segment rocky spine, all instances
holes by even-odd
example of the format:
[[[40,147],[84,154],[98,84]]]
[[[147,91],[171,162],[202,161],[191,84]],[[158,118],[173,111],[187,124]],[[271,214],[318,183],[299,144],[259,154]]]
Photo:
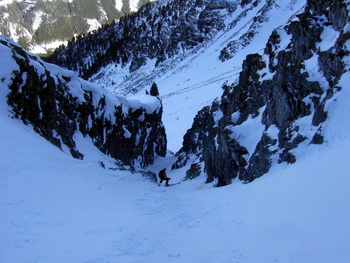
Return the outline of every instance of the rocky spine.
[[[158,98],[153,97],[153,104],[159,105],[153,109],[141,106],[135,107],[125,98],[113,96],[100,88],[77,77],[73,72],[61,69],[56,66],[44,62],[39,58],[25,51],[14,43],[2,38],[0,44],[12,50],[12,56],[18,66],[18,70],[11,72],[13,76],[9,88],[9,92],[6,99],[11,108],[12,116],[21,120],[26,124],[32,126],[35,131],[59,148],[67,147],[74,158],[83,159],[84,155],[77,147],[74,137],[80,133],[85,137],[90,137],[94,145],[103,152],[127,165],[134,165],[139,164],[142,168],[153,163],[155,156],[166,156],[166,136],[164,127],[161,120],[162,116],[162,106]]]
[[[292,151],[298,147],[323,143],[322,126],[327,119],[327,113],[325,105],[332,99],[332,95],[342,89],[336,84],[343,74],[348,71],[343,60],[349,56],[349,52],[346,47],[346,43],[350,38],[350,33],[346,27],[349,22],[347,2],[326,0],[321,2],[314,0],[308,0],[304,12],[298,16],[285,27],[276,29],[270,37],[263,54],[252,54],[247,56],[243,64],[238,83],[223,86],[224,92],[219,103],[214,101],[212,108],[203,110],[208,114],[199,114],[200,118],[195,118],[193,126],[184,137],[183,147],[179,153],[179,159],[174,168],[179,167],[185,163],[180,161],[194,159],[190,156],[196,155],[195,162],[203,162],[208,183],[217,178],[217,186],[229,185],[235,177],[243,181],[250,182],[268,172],[273,163],[293,163],[297,161]],[[324,30],[331,30],[337,38],[332,47],[322,47],[322,34]],[[253,148],[245,143],[245,139],[251,137],[258,138]],[[312,76],[316,74],[325,81],[314,81]],[[317,68],[311,67],[311,62],[317,66]],[[257,129],[249,129],[249,127],[261,127]],[[204,138],[199,134],[207,134]]]

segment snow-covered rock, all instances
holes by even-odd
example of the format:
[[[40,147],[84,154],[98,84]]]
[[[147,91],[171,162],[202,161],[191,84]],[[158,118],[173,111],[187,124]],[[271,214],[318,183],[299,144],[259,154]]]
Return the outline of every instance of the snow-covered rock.
[[[82,39],[77,39],[52,57],[52,62],[75,71],[85,78],[119,95],[143,94],[149,89],[153,82],[157,83],[164,108],[163,120],[168,134],[168,147],[173,151],[178,151],[181,146],[181,139],[191,125],[194,117],[201,108],[210,104],[216,97],[220,97],[222,93],[222,85],[227,82],[231,83],[236,81],[241,70],[242,63],[247,54],[263,50],[270,35],[273,30],[285,24],[303,10],[306,0],[244,1],[178,1],[163,0],[154,2],[142,8],[136,13],[123,19],[115,25],[103,29]],[[222,50],[232,41],[236,41],[237,48],[233,58],[222,61],[220,57]]]
[[[297,152],[311,144],[321,144],[325,141],[324,128],[328,120],[332,118],[327,109],[334,106],[337,97],[347,88],[341,80],[349,77],[349,58],[350,50],[347,45],[350,38],[348,30],[349,24],[347,2],[322,1],[309,0],[303,13],[299,14],[296,18],[285,26],[274,30],[268,41],[263,53],[248,55],[243,63],[238,82],[230,85],[224,85],[224,92],[219,103],[216,100],[210,110],[206,109],[206,114],[198,115],[192,127],[184,137],[183,147],[179,153],[179,159],[173,168],[184,166],[193,154],[196,162],[204,162],[204,170],[208,175],[208,183],[218,178],[218,186],[230,184],[234,178],[250,182],[268,172],[272,166],[278,163],[295,163],[297,159]],[[194,136],[204,134],[207,136]]]
[[[62,69],[55,65],[46,63],[36,56],[27,52],[15,43],[4,37],[0,37],[1,61],[1,70],[0,74],[2,94],[1,100],[7,101],[9,108],[9,116],[21,119],[24,124],[31,125],[33,129],[49,141],[63,150],[67,149],[74,157],[81,159],[85,156],[76,144],[75,138],[81,136],[89,138],[98,149],[127,165],[139,165],[143,167],[153,163],[155,156],[166,156],[166,134],[161,120],[162,114],[162,106],[158,98],[144,95],[134,99],[115,96],[98,86],[79,78],[74,72]]]

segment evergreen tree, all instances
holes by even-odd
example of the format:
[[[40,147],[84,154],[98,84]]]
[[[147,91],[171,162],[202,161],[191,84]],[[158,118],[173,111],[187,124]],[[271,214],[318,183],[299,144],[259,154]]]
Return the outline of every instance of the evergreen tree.
[[[150,95],[153,96],[159,96],[159,93],[158,88],[155,82],[154,81],[150,89]]]

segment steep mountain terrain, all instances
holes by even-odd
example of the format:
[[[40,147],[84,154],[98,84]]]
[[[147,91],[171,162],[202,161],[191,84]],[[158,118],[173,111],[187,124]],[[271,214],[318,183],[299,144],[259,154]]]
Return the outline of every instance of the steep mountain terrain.
[[[173,5],[174,18],[155,23],[164,36],[164,52],[152,54],[140,39],[133,39],[142,27],[133,27],[115,46],[104,54],[104,47],[113,46],[113,24],[85,38],[77,38],[53,57],[90,79],[94,84],[80,78],[73,72],[45,62],[5,37],[0,37],[0,257],[6,263],[31,262],[59,263],[180,262],[206,263],[221,262],[244,263],[337,263],[350,262],[350,197],[349,193],[350,105],[350,25],[349,20],[350,0],[307,0],[177,1],[163,0],[146,7],[151,9],[150,21],[157,21],[167,5]],[[145,173],[125,168],[122,163],[156,172],[165,167],[174,186],[166,187],[144,177]],[[153,82],[157,84],[160,98],[145,95]],[[167,137],[171,149],[182,149],[175,155],[165,154]],[[130,21],[138,17],[139,13],[123,19],[124,26]],[[199,21],[209,30],[198,31]],[[175,43],[166,42],[170,37]]]
[[[174,168],[183,166],[193,156],[196,160],[189,174],[198,173],[203,166],[208,176],[208,182],[218,179],[218,185],[227,185],[235,178],[250,182],[268,172],[272,165],[278,163],[294,163],[298,160],[294,153],[298,147],[304,148],[311,144],[320,144],[324,143],[323,129],[327,124],[328,118],[333,118],[327,113],[331,108],[336,107],[336,96],[348,87],[345,80],[349,74],[349,41],[350,37],[349,18],[349,1],[322,1],[308,0],[304,11],[288,24],[273,31],[262,53],[248,55],[243,63],[238,82],[223,87],[224,92],[219,101],[215,101],[211,107],[204,108],[196,117],[192,127],[185,136],[179,159]]]
[[[129,95],[137,93],[144,94],[150,87],[153,82],[157,82],[164,108],[163,120],[167,129],[169,150],[176,151],[180,150],[182,137],[190,126],[195,115],[204,105],[210,105],[213,100],[222,94],[221,86],[226,82],[234,82],[238,78],[242,63],[247,54],[253,53],[263,49],[272,31],[276,28],[285,24],[297,14],[302,11],[306,0],[274,1],[169,1],[162,0],[146,5],[138,12],[121,20],[120,23],[103,29],[82,39],[77,39],[51,57],[50,61],[75,71],[91,81],[100,85],[116,94]],[[236,42],[236,53],[233,59],[222,59],[222,52],[228,53],[227,44]]]
[[[35,1],[11,0],[2,0],[0,3],[0,34],[11,38],[17,42],[23,47],[35,53],[48,53],[76,35],[80,35],[95,30],[103,25],[117,20],[122,16],[131,12],[137,11],[139,7],[150,1],[148,0],[86,0],[82,1],[76,0],[39,0]]]
[[[166,137],[164,127],[162,123],[162,107],[158,98],[151,96],[136,97],[127,99],[114,96],[97,86],[78,78],[73,72],[62,69],[54,65],[43,62],[40,58],[25,51],[18,45],[4,37],[0,37],[1,62],[1,100],[9,105],[2,110],[7,110],[10,117],[21,119],[24,124],[32,126],[34,130],[50,142],[63,150],[70,152],[73,157],[80,159],[84,159],[84,154],[77,144],[78,138],[83,138],[95,146],[102,152],[120,161],[124,165],[132,165],[142,168],[153,163],[155,156],[166,156]]]
[[[83,78],[88,78],[97,73],[104,67],[110,64],[120,65],[122,68],[127,67],[130,73],[134,72],[147,63],[148,60],[154,60],[155,67],[170,57],[173,57],[186,50],[190,50],[207,40],[214,34],[224,27],[224,20],[228,13],[232,13],[237,7],[237,3],[233,3],[224,1],[166,1],[162,0],[154,3],[143,6],[140,11],[129,16],[122,18],[119,23],[102,29],[96,34],[92,34],[82,39],[69,43],[68,47],[58,51],[50,59],[51,62],[78,72]]]
[[[189,159],[196,160],[188,175],[204,172],[208,175],[208,182],[218,179],[218,185],[228,185],[235,177],[248,182],[268,172],[273,163],[294,163],[297,158],[293,152],[299,147],[323,143],[322,127],[327,119],[327,105],[333,102],[333,95],[343,89],[339,82],[348,72],[347,66],[348,52],[348,1],[283,1],[274,0],[258,1],[179,1],[173,0],[148,4],[137,13],[123,19],[119,23],[78,41],[57,52],[50,61],[68,68],[118,94],[143,93],[155,80],[159,85],[165,111],[165,124],[170,142],[174,136],[177,142],[185,125],[183,121],[193,112],[186,110],[181,111],[182,99],[193,101],[191,110],[197,111],[218,96],[223,90],[224,94],[209,107],[204,108],[198,115],[192,129],[185,136],[185,140],[174,168],[184,166]],[[173,112],[167,113],[167,108],[171,108]]]

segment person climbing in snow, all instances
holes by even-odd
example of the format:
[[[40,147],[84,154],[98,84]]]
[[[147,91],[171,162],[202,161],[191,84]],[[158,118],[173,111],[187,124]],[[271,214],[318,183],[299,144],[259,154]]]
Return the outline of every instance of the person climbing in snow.
[[[169,186],[169,183],[168,183],[171,178],[167,177],[166,172],[166,168],[165,168],[161,170],[158,175],[160,179],[160,185],[163,181],[164,179],[166,182],[166,184],[164,185]]]

